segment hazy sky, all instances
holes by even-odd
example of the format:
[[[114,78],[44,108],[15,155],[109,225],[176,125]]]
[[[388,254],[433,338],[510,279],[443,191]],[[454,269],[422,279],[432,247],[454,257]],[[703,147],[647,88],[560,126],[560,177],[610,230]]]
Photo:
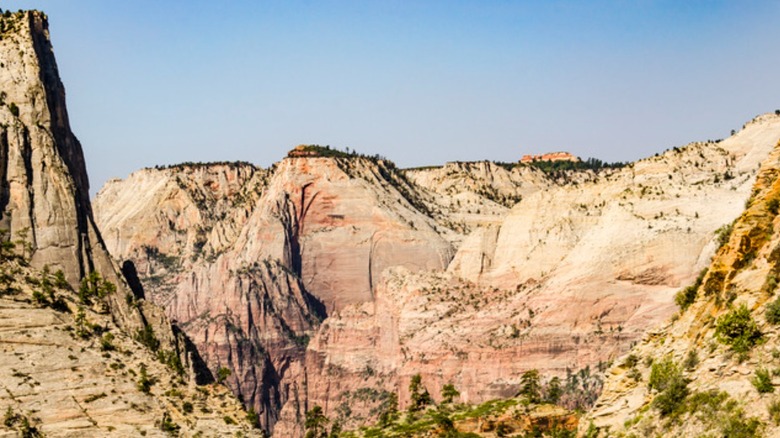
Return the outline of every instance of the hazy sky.
[[[780,1],[417,1],[210,1],[2,0],[3,9],[35,8],[47,11],[56,56],[67,91],[72,128],[82,142],[90,174],[93,194],[109,177],[124,177],[140,167],[189,161],[245,160],[267,167],[299,143],[318,143],[387,156],[404,168],[456,160],[516,161],[522,154],[559,150],[610,160],[634,160],[686,142],[725,137],[755,115],[780,108]]]

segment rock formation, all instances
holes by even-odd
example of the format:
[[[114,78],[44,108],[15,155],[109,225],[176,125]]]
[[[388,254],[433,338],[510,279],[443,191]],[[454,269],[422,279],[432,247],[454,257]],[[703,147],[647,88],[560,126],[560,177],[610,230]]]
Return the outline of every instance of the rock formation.
[[[96,271],[115,284],[122,283],[106,250],[94,222],[89,197],[88,179],[80,144],[70,130],[63,85],[60,81],[48,33],[46,16],[38,12],[4,14],[0,44],[0,57],[3,65],[0,69],[0,192],[1,228],[7,231],[6,239],[23,241],[32,265],[39,268],[48,265],[53,271],[62,270],[68,282],[75,288],[88,273]],[[120,324],[134,330],[144,325],[139,314],[126,306],[123,292],[110,297],[112,313]]]
[[[744,211],[734,223],[723,230],[720,249],[701,277],[680,293],[677,301],[683,306],[674,317],[647,333],[629,355],[621,358],[609,372],[604,392],[588,419],[606,435],[618,434],[695,436],[705,432],[728,436],[776,436],[780,433],[777,399],[772,396],[777,375],[779,342],[777,324],[780,320],[780,302],[776,298],[780,237],[777,205],[780,199],[780,145],[779,141],[772,153],[765,159]],[[767,123],[769,117],[762,117],[755,123]]]
[[[110,258],[95,223],[88,193],[88,181],[81,146],[70,130],[63,89],[51,47],[46,16],[36,11],[0,15],[0,229],[0,269],[2,273],[0,299],[1,340],[4,351],[0,366],[4,392],[0,397],[0,407],[6,414],[3,426],[31,437],[30,426],[51,436],[126,436],[141,433],[162,434],[166,428],[213,434],[251,432],[238,403],[219,388],[201,389],[225,400],[218,403],[201,396],[187,409],[175,398],[196,396],[195,388],[176,389],[197,364],[197,352],[187,347],[188,339],[174,331],[161,309],[144,300],[139,288],[130,289]],[[160,383],[152,390],[139,391],[133,381],[142,368],[148,370],[147,381]],[[241,426],[226,425],[221,415],[226,414],[242,422]],[[199,405],[211,414],[193,413],[193,405]],[[175,372],[158,361],[167,363]]]
[[[780,116],[759,116],[729,139],[679,147],[620,169],[570,172],[554,180],[531,166],[504,167],[491,163],[450,163],[445,166],[400,172],[385,160],[315,149],[317,156],[292,156],[275,165],[252,190],[237,189],[215,195],[215,205],[232,205],[236,192],[246,205],[224,211],[224,225],[200,223],[210,209],[193,200],[224,170],[204,164],[202,174],[183,168],[138,171],[125,181],[113,181],[100,192],[96,201],[97,219],[118,258],[136,263],[148,295],[184,327],[202,351],[213,371],[224,365],[236,371],[230,381],[235,392],[264,413],[265,424],[283,436],[299,434],[304,412],[317,404],[331,416],[354,426],[375,417],[377,405],[394,392],[403,407],[410,377],[420,373],[433,395],[446,383],[454,383],[467,403],[515,394],[521,373],[535,367],[548,376],[603,364],[623,354],[647,329],[674,314],[674,293],[695,278],[717,248],[715,230],[738,216],[755,180],[756,168],[780,138]],[[243,275],[242,285],[255,281],[263,292],[275,289],[273,302],[290,295],[295,317],[270,305],[255,313],[248,302],[231,282]],[[248,362],[236,363],[251,342],[265,354],[263,372],[277,380],[245,379]],[[202,228],[202,248],[211,248],[212,240],[223,241],[224,252],[198,258],[187,247]],[[262,336],[251,337],[257,321],[273,321],[279,318],[301,322],[266,325]],[[273,402],[249,394],[272,386],[278,394]],[[217,335],[216,320],[229,321],[237,329]],[[259,275],[252,270],[260,265],[289,275]],[[149,195],[131,206],[121,200],[140,192]],[[228,332],[253,340],[247,343],[229,341]]]
[[[25,262],[15,261],[4,248],[0,264],[0,373],[0,408],[4,415],[0,436],[36,436],[33,430],[50,437],[165,436],[177,432],[184,436],[221,436],[240,433],[244,436],[259,436],[260,432],[245,421],[246,413],[227,388],[221,385],[197,386],[187,383],[184,377],[160,362],[153,352],[117,327],[109,316],[79,307],[78,298],[66,285],[57,285],[52,275],[27,267]],[[46,289],[51,291],[52,302]]]
[[[581,160],[579,158],[567,152],[554,152],[550,153],[530,155],[524,155],[519,162],[524,163],[530,163],[536,161],[564,161],[577,162]]]
[[[452,256],[451,246],[434,231],[435,223],[412,205],[421,205],[412,186],[389,162],[347,155],[343,157],[294,157],[285,159],[268,172],[245,165],[194,165],[137,171],[125,181],[113,181],[103,188],[96,199],[97,219],[105,233],[107,244],[118,257],[136,265],[147,298],[165,307],[168,315],[191,337],[215,374],[220,367],[232,370],[229,382],[237,395],[260,412],[264,425],[271,430],[283,405],[301,389],[293,384],[302,378],[305,346],[323,318],[348,306],[372,301],[382,272],[390,266],[402,265],[413,270],[444,269]]]

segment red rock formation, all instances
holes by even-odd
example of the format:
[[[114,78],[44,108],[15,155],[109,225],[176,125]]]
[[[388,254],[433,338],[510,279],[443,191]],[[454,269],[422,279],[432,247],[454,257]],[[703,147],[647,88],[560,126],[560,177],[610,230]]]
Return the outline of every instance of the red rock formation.
[[[567,152],[552,152],[554,153],[549,153],[533,155],[524,155],[519,162],[524,163],[529,163],[535,161],[564,161],[579,162],[580,160],[579,158]]]
[[[299,399],[300,383],[306,380],[303,366],[305,346],[322,318],[347,306],[372,301],[382,270],[399,264],[411,270],[444,269],[453,255],[452,247],[433,230],[433,221],[411,205],[416,202],[414,188],[388,163],[360,158],[329,158],[283,159],[270,177],[257,169],[227,169],[223,166],[139,171],[125,182],[113,182],[101,191],[96,202],[97,217],[106,231],[107,243],[121,258],[132,260],[138,268],[149,299],[166,307],[169,316],[193,339],[214,374],[221,366],[233,370],[228,382],[236,394],[260,413],[263,425],[271,431],[284,404]]]

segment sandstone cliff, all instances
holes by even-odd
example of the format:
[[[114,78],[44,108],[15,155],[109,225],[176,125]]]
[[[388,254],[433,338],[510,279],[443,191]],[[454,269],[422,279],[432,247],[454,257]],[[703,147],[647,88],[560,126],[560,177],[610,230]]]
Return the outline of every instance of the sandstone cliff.
[[[294,157],[285,159],[268,172],[245,165],[195,165],[137,171],[125,181],[112,181],[100,191],[96,200],[97,219],[105,233],[108,247],[123,261],[131,261],[138,270],[146,297],[166,308],[166,312],[191,337],[214,373],[221,367],[233,370],[228,382],[240,398],[259,411],[265,428],[272,429],[284,404],[299,397],[305,347],[322,319],[348,305],[372,301],[382,270],[399,264],[413,270],[444,269],[454,253],[450,245],[435,232],[436,223],[416,208],[421,205],[415,189],[389,162],[359,157]]]
[[[589,419],[604,432],[603,436],[620,436],[633,433],[645,436],[698,435],[704,432],[726,436],[776,436],[780,433],[777,397],[773,395],[778,365],[778,329],[780,306],[776,298],[780,239],[777,204],[780,197],[780,142],[763,162],[760,172],[744,211],[735,222],[722,233],[722,246],[701,278],[681,293],[678,301],[683,307],[671,320],[647,333],[639,344],[609,372],[605,390]],[[676,383],[670,386],[659,384],[660,379],[651,373]],[[758,118],[758,123],[765,122],[769,117]]]
[[[299,434],[304,412],[316,404],[349,426],[374,419],[378,405],[395,393],[403,408],[409,379],[418,372],[434,395],[447,382],[461,390],[461,401],[476,402],[515,394],[521,372],[537,367],[547,376],[605,363],[623,354],[647,329],[674,314],[673,293],[696,277],[717,247],[714,231],[738,216],[755,180],[756,169],[780,137],[780,117],[769,115],[757,118],[731,138],[718,142],[693,143],[619,169],[571,173],[554,180],[528,165],[507,168],[490,163],[452,163],[443,167],[399,172],[384,160],[341,156],[299,156],[287,158],[268,171],[245,206],[225,212],[224,231],[205,233],[203,248],[220,239],[225,252],[198,258],[186,247],[199,229],[218,229],[205,224],[207,214],[188,193],[200,193],[225,170],[218,166],[205,166],[201,174],[183,168],[139,171],[124,181],[114,181],[101,190],[96,203],[97,217],[118,257],[134,261],[151,299],[164,305],[170,317],[180,321],[202,351],[213,371],[224,365],[234,370],[230,387],[263,412],[265,425],[283,436]],[[266,302],[286,302],[252,311],[252,298],[232,283],[258,284]],[[232,205],[236,190],[218,194],[219,205]],[[121,200],[140,192],[149,194],[131,207]],[[256,397],[259,388],[273,388],[274,397]],[[274,377],[263,382],[245,372],[255,366],[254,374]],[[253,339],[258,320],[266,324]],[[264,352],[245,361],[253,350]],[[277,276],[257,271],[280,270]]]
[[[0,227],[8,231],[8,239],[25,241],[25,249],[32,265],[38,268],[48,264],[53,270],[62,270],[68,282],[75,287],[90,272],[97,271],[115,284],[122,283],[106,250],[94,222],[88,192],[88,181],[81,146],[70,130],[65,101],[65,92],[59,77],[49,38],[46,16],[38,12],[6,13],[2,18],[3,30],[0,41],[0,134],[0,201]],[[111,312],[120,324],[133,331],[143,325],[142,317],[124,304],[124,292],[109,297]]]
[[[133,385],[116,381],[129,379],[142,361],[160,382],[173,391],[197,365],[197,354],[184,336],[174,331],[161,309],[145,301],[137,289],[130,289],[110,258],[93,218],[81,145],[70,130],[63,89],[49,39],[46,15],[36,11],[13,13],[7,12],[0,17],[0,227],[0,263],[2,271],[2,344],[6,353],[0,366],[5,392],[0,398],[7,419],[3,424],[25,433],[32,420],[19,411],[32,412],[41,422],[35,426],[53,436],[123,436],[143,432],[162,434],[166,421],[182,413],[161,398],[165,389],[138,395]],[[232,427],[216,421],[223,410],[208,407],[215,403],[204,401],[203,407],[218,415],[189,414],[181,430],[217,433],[248,430],[248,426]],[[135,406],[138,413],[118,415],[122,399]],[[236,415],[241,406],[226,398],[224,414]],[[120,352],[128,356],[138,355],[137,360],[119,357]],[[157,361],[176,369],[178,376]],[[139,339],[151,352],[130,338]],[[53,281],[61,292],[54,293]],[[184,392],[194,394],[193,388]]]
[[[524,198],[540,190],[551,187],[554,183],[541,171],[531,166],[502,165],[487,161],[480,162],[450,162],[441,167],[410,169],[405,171],[406,176],[427,195],[422,197],[432,216],[437,222],[442,235],[458,246],[469,232],[488,226],[500,224],[510,209]]]

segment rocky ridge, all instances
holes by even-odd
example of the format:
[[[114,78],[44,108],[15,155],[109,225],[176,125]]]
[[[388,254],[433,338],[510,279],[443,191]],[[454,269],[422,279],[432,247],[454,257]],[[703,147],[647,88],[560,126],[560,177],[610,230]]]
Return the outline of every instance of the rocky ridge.
[[[259,431],[246,421],[246,412],[226,387],[220,385],[196,386],[193,380],[187,380],[183,367],[178,373],[161,362],[153,352],[117,327],[108,315],[92,311],[80,305],[78,297],[66,283],[58,285],[53,275],[26,266],[26,262],[10,259],[5,248],[0,265],[0,343],[4,351],[0,358],[0,407],[4,415],[0,436],[28,436],[35,431],[54,437],[157,436],[212,436],[239,433],[249,436],[259,436]]]
[[[126,182],[114,181],[101,190],[96,200],[97,219],[107,236],[107,245],[124,260],[130,260],[137,267],[147,298],[167,308],[167,314],[191,337],[213,372],[224,366],[233,371],[228,382],[243,401],[259,411],[264,426],[272,430],[283,405],[301,389],[294,383],[301,380],[305,348],[322,319],[346,306],[372,300],[380,273],[390,266],[404,265],[411,269],[444,269],[453,253],[450,244],[435,232],[436,223],[411,205],[419,202],[414,189],[389,162],[361,157],[291,157],[281,162],[256,185],[248,175],[235,177],[236,187],[252,186],[246,202],[236,203],[234,193],[227,190],[212,193],[215,204],[227,208],[212,225],[207,218],[214,215],[211,203],[199,203],[192,193],[202,193],[216,181],[231,180],[227,165],[201,166],[201,173],[190,173],[189,165],[178,169],[136,171]],[[186,235],[198,234],[192,230],[211,229],[203,238],[202,248],[211,248],[213,240],[224,242],[223,249],[202,257],[193,257]],[[124,201],[139,191],[146,194],[144,199],[129,204]],[[168,234],[183,236],[177,241]],[[229,236],[220,230],[234,230]],[[149,214],[151,205],[157,213]]]
[[[609,372],[604,392],[589,419],[608,436],[666,436],[672,434],[687,436],[709,432],[721,433],[725,436],[775,436],[779,433],[778,400],[773,396],[778,358],[777,302],[776,293],[780,239],[777,204],[780,197],[780,142],[764,161],[744,213],[723,233],[722,246],[701,278],[679,294],[678,302],[684,307],[670,321],[646,334],[640,343]],[[673,364],[671,373],[680,383],[671,398],[670,391],[654,382],[651,374],[664,364]],[[676,402],[667,407],[664,400]]]
[[[619,171],[603,174],[597,180],[539,190],[516,205],[497,229],[483,228],[472,233],[460,247],[447,272],[414,274],[400,270],[387,271],[373,301],[328,316],[307,348],[307,405],[317,404],[347,423],[345,401],[352,419],[369,416],[373,406],[357,410],[348,397],[357,392],[396,393],[402,408],[408,400],[406,389],[412,375],[420,374],[433,395],[450,382],[461,390],[461,401],[475,403],[516,393],[522,372],[536,368],[548,376],[606,363],[622,354],[650,328],[671,316],[675,310],[674,292],[694,279],[717,247],[714,231],[738,215],[751,192],[758,162],[772,149],[780,135],[780,117],[769,115],[757,118],[732,138],[719,142],[695,143],[639,162]],[[303,414],[283,412],[285,428]]]
[[[695,278],[717,248],[715,230],[739,215],[751,191],[757,167],[780,137],[780,117],[766,114],[750,122],[739,133],[724,141],[693,143],[638,162],[624,168],[572,173],[564,179],[552,179],[530,166],[503,167],[490,163],[451,163],[444,167],[406,171],[402,176],[382,159],[310,156],[288,158],[274,166],[231,251],[218,257],[211,267],[187,265],[172,284],[178,298],[166,306],[169,317],[188,322],[223,294],[225,273],[258,260],[278,261],[280,268],[292,274],[283,283],[297,284],[302,297],[311,296],[310,307],[299,305],[301,318],[312,322],[294,335],[312,339],[299,345],[278,386],[284,403],[267,404],[261,409],[276,410],[267,420],[282,437],[298,435],[305,410],[319,404],[329,416],[345,421],[347,411],[354,424],[372,419],[382,398],[395,393],[402,406],[407,400],[405,389],[412,374],[420,373],[433,395],[447,382],[461,390],[461,401],[476,402],[515,394],[521,373],[535,367],[548,376],[605,363],[623,354],[647,329],[674,314],[674,293]],[[108,234],[133,227],[164,235],[164,223],[122,221],[125,209],[108,194],[145,192],[150,185],[133,185],[137,178],[157,178],[147,169],[101,190],[96,203],[98,221]],[[142,267],[144,257],[126,249],[157,245],[136,233],[107,243],[121,259],[132,259]],[[378,264],[371,237],[377,230],[398,230],[381,252],[397,255]],[[463,207],[484,212],[469,223],[472,233],[451,224],[464,221]],[[426,263],[419,263],[420,247],[434,248]],[[154,218],[155,203],[133,206]],[[219,312],[242,308],[229,298]],[[255,383],[238,390],[239,381],[231,381],[235,392],[246,394]],[[372,402],[355,399],[354,394],[375,394]],[[194,275],[200,281],[196,295],[189,280]],[[398,242],[410,242],[409,252],[399,251]],[[510,209],[501,203],[523,198]],[[274,310],[266,310],[263,320],[273,319]],[[251,326],[240,323],[242,333],[251,333]],[[193,335],[201,347],[206,335]],[[205,277],[221,279],[206,286]],[[453,258],[447,242],[458,248]],[[484,362],[495,365],[482,372]],[[209,363],[214,370],[221,359]],[[242,350],[229,348],[231,356]]]
[[[35,10],[0,15],[0,208],[2,288],[0,302],[2,343],[5,353],[0,367],[5,389],[0,406],[6,414],[3,426],[23,433],[32,426],[52,436],[105,436],[141,433],[163,434],[163,428],[185,409],[174,408],[158,389],[139,395],[123,367],[146,364],[150,373],[173,390],[176,384],[186,385],[186,376],[197,374],[197,352],[190,348],[186,337],[173,329],[161,309],[144,300],[139,288],[129,286],[109,255],[95,224],[88,194],[88,181],[81,146],[69,127],[64,88],[59,78],[49,36],[46,16]],[[203,406],[215,414],[192,414],[179,426],[183,432],[209,431],[215,433],[249,430],[247,425],[234,427],[215,420],[222,413],[234,415],[240,406],[218,388],[213,389],[226,399],[215,408],[205,400]],[[119,415],[122,400],[139,407],[126,415]],[[93,393],[92,382],[112,393]],[[181,375],[154,361],[154,354]],[[138,339],[153,351],[146,351],[130,338]],[[102,352],[95,348],[96,339],[87,340],[99,335]],[[120,352],[129,356],[138,355],[137,359],[117,357]],[[194,388],[181,390],[192,396]],[[31,411],[38,420],[27,418]],[[52,283],[63,293],[55,292]]]

